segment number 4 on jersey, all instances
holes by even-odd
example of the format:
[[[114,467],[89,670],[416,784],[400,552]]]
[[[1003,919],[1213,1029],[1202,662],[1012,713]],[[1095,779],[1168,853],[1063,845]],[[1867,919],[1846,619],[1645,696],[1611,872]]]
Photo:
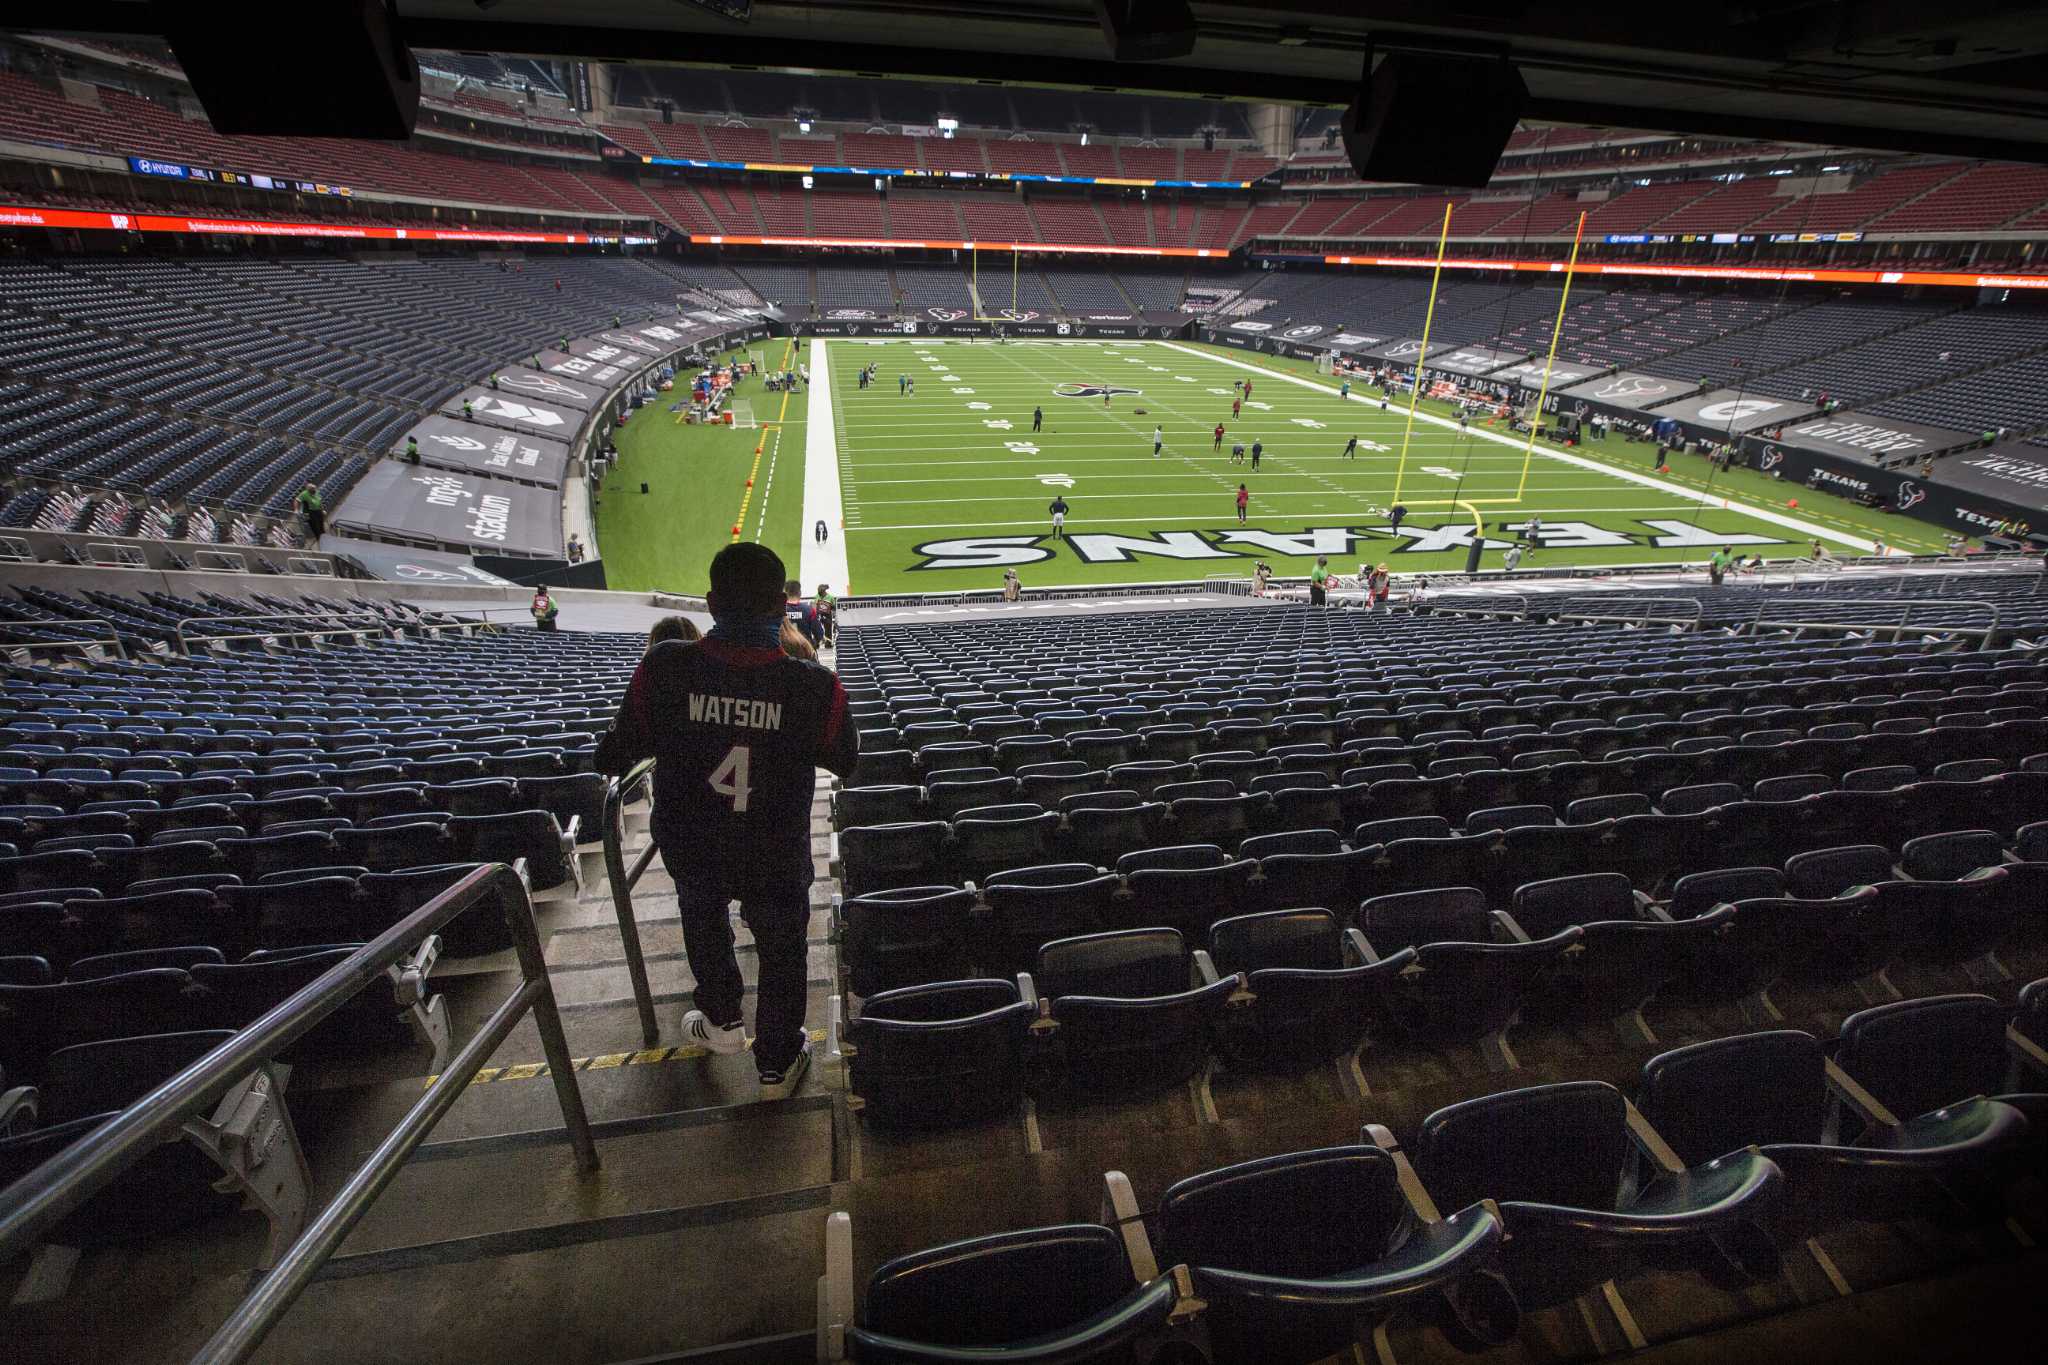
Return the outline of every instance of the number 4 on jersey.
[[[735,745],[708,778],[709,785],[715,792],[730,799],[735,813],[747,812],[750,793],[749,773],[750,765],[750,748],[745,745]]]

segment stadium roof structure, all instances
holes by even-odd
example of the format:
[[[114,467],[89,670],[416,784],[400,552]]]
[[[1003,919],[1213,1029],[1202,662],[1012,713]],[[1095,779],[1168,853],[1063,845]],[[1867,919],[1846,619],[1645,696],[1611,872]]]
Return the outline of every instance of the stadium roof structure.
[[[1463,3],[1450,6],[1380,0],[1297,0],[1110,8],[1190,13],[1194,32],[1187,55],[1154,62],[1113,61],[1099,12],[1106,0],[1020,0],[994,7],[940,0],[839,0],[835,4],[646,0],[397,0],[398,32],[413,48],[1033,84],[1343,106],[1356,94],[1367,53],[1412,52],[1506,57],[1528,86],[1527,116],[1540,119],[2034,160],[2048,155],[2048,8],[1984,0],[1928,6],[1897,0],[1793,0],[1771,5],[1729,0],[1683,6]],[[53,29],[111,34],[153,34],[159,9],[141,0],[77,0],[51,12]]]

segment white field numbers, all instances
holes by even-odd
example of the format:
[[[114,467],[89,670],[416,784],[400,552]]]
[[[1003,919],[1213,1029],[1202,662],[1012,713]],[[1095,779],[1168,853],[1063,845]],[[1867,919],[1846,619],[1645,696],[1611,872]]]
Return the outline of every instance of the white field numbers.
[[[735,744],[708,778],[709,786],[720,795],[730,799],[735,813],[747,812],[750,794],[750,746]]]

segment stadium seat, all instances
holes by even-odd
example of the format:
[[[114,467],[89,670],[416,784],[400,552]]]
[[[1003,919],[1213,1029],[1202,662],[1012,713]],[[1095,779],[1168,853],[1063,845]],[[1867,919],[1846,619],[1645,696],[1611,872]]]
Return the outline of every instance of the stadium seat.
[[[854,827],[840,832],[839,843],[844,869],[843,879],[846,895],[857,896],[894,887],[929,884],[941,870],[949,827],[941,821],[925,821]]]
[[[1765,1231],[1786,1183],[1777,1165],[1754,1151],[1734,1151],[1693,1166],[1663,1161],[1631,1189],[1625,1181],[1631,1166],[1631,1108],[1620,1092],[1602,1082],[1583,1081],[1533,1087],[1470,1100],[1438,1110],[1424,1119],[1412,1155],[1425,1187],[1443,1204],[1462,1207],[1491,1200],[1514,1233],[1502,1250],[1506,1279],[1526,1305],[1552,1306],[1643,1265],[1647,1257],[1691,1253],[1705,1267],[1751,1282],[1777,1273],[1778,1257]]]
[[[1894,1110],[1896,1120],[1866,1133],[1838,1132],[1831,1137],[1831,1111],[1853,1116],[1867,1106],[1860,1076],[1827,1060],[1822,1044],[1805,1032],[1781,1030],[1711,1040],[1663,1053],[1645,1064],[1635,1100],[1640,1112],[1681,1163],[1690,1168],[1743,1149],[1755,1149],[1786,1173],[1786,1202],[1773,1227],[1781,1243],[1803,1240],[1844,1222],[1900,1216],[1913,1206],[1902,1198],[1916,1189],[1929,1196],[1938,1182],[1982,1178],[2022,1143],[2027,1123],[2011,1106],[1981,1098],[1946,1102],[1933,1110]],[[1951,1219],[1958,1210],[1944,1194],[1939,1217]]]
[[[849,1087],[864,1122],[917,1128],[953,1126],[987,1119],[1019,1109],[1027,1083],[1025,1048],[1039,1006],[1028,975],[1017,980],[958,980],[884,991],[865,1000],[857,1018],[848,1019],[844,1000],[835,999],[831,1016],[834,1036],[827,1052],[845,1059]]]
[[[1503,1235],[1501,1217],[1478,1204],[1441,1218],[1404,1191],[1396,1157],[1374,1146],[1360,1144],[1262,1158],[1180,1180],[1166,1191],[1157,1214],[1157,1234],[1140,1253],[1147,1262],[1189,1266],[1216,1358],[1305,1365],[1356,1347],[1398,1310],[1418,1306],[1425,1321],[1451,1320],[1469,1342],[1501,1345],[1513,1336],[1520,1317],[1513,1296],[1495,1271]]]
[[[1376,956],[1407,946],[1417,949],[1415,968],[1401,976],[1387,1003],[1394,1025],[1419,1042],[1476,1045],[1489,1066],[1500,1069],[1516,1065],[1507,1037],[1525,1001],[1583,935],[1575,926],[1534,942],[1517,937],[1508,920],[1487,908],[1485,894],[1469,886],[1381,895],[1366,901],[1359,910],[1359,926]]]
[[[990,875],[979,888],[990,910],[976,952],[990,970],[1011,976],[1035,967],[1039,947],[1053,940],[1102,932],[1112,925],[1121,880],[1090,864],[1055,864],[999,871]]]
[[[885,1262],[871,1276],[857,1308],[854,1302],[850,1223],[837,1213],[828,1227],[827,1271],[821,1290],[826,1338],[843,1338],[855,1360],[1015,1362],[1133,1358],[1134,1344],[1160,1335],[1179,1300],[1171,1274],[1136,1285],[1118,1233],[1100,1225],[1066,1225],[995,1234],[939,1246]]]
[[[1210,1060],[1215,1026],[1233,993],[1243,986],[1241,977],[1217,978],[1205,950],[1189,952],[1181,935],[1170,929],[1138,929],[1059,940],[1042,946],[1034,979],[1048,1001],[1062,1080],[1078,1089],[1122,1095],[1169,1087],[1195,1076]]]
[[[935,886],[878,891],[842,902],[837,911],[841,928],[840,949],[851,990],[862,997],[899,988],[960,979],[971,975],[973,965],[969,945],[974,895],[957,887]]]
[[[299,1233],[306,1214],[310,1181],[304,1156],[284,1103],[285,1071],[268,1065],[235,1084],[202,1120],[186,1125],[183,1140],[154,1148],[50,1229],[44,1240],[60,1246],[102,1248],[176,1233],[202,1220],[254,1204],[270,1221],[266,1264],[275,1259]],[[121,1037],[69,1045],[52,1051],[38,1089],[9,1092],[10,1110],[0,1128],[0,1188],[9,1185],[92,1132],[142,1096],[232,1038],[231,1031],[192,1030]]]
[[[1233,1012],[1220,1037],[1225,1054],[1233,1066],[1256,1071],[1298,1072],[1335,1060],[1355,1069],[1358,1050],[1384,1014],[1383,998],[1392,980],[1414,962],[1415,952],[1406,948],[1382,960],[1375,958],[1357,930],[1344,930],[1335,916],[1323,909],[1271,911],[1221,920],[1211,929],[1211,956],[1220,972],[1247,977],[1250,1007]]]
[[[1251,886],[1258,864],[1249,859],[1232,859],[1216,844],[1190,844],[1135,852],[1119,858],[1115,869],[1124,880],[1127,896],[1113,908],[1121,924],[1131,928],[1171,927],[1195,942],[1206,942],[1211,924],[1218,920],[1253,908]]]

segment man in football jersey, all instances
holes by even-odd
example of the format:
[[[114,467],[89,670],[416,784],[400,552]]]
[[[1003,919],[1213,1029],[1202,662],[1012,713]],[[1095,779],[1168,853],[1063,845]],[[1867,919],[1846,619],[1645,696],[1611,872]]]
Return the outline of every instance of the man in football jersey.
[[[815,649],[824,644],[824,632],[817,607],[803,598],[800,581],[792,579],[785,582],[785,600],[784,613],[794,628]]]
[[[659,642],[641,660],[594,762],[599,771],[622,775],[643,758],[656,757],[651,834],[677,887],[685,950],[697,986],[683,1025],[683,1042],[726,1056],[747,1048],[742,1005],[745,992],[727,907],[734,899],[755,941],[759,968],[753,1052],[764,1098],[791,1095],[810,1061],[805,1023],[812,807],[816,767],[850,777],[859,745],[843,689],[829,669],[788,657],[777,645],[784,618],[785,569],[779,557],[761,544],[737,542],[712,559],[707,602],[715,623],[704,640]]]

